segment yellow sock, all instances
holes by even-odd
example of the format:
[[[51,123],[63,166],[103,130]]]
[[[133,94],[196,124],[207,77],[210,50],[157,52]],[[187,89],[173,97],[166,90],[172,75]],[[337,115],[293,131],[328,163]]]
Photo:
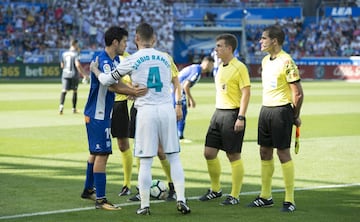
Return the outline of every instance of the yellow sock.
[[[220,180],[221,166],[218,157],[214,158],[216,159],[211,160],[207,160],[207,162],[208,172],[210,177],[211,183],[211,187],[212,191],[216,192],[220,191],[221,187],[220,184]]]
[[[231,162],[232,176],[232,185],[231,196],[238,198],[241,190],[244,174],[244,170],[243,161],[241,159]]]
[[[285,202],[290,202],[294,204],[295,204],[294,199],[294,173],[295,175],[294,168],[294,164],[292,160],[288,161],[288,162],[281,164],[282,168],[283,176],[285,187]]]
[[[261,163],[261,183],[262,181],[261,192],[260,197],[267,199],[271,197],[272,195],[271,191],[272,185],[272,178],[274,171],[274,160],[272,159],[270,160],[262,160]]]
[[[124,177],[124,181],[123,185],[129,187],[127,188],[131,188],[131,180],[132,172],[133,158],[132,153],[130,148],[123,152],[121,152],[123,168]]]
[[[160,160],[160,161],[162,168],[164,171],[167,178],[168,183],[169,182],[172,182],[171,178],[170,165],[168,160],[166,159],[164,160]]]

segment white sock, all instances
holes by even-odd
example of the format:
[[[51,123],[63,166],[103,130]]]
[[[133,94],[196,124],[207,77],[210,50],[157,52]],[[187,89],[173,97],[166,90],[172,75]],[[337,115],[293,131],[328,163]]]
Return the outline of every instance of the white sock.
[[[170,165],[171,173],[171,177],[173,181],[177,198],[177,201],[183,201],[184,203],[186,202],[185,195],[185,181],[183,168],[180,160],[180,156],[179,153],[174,153],[172,154],[168,154],[166,155],[169,161]]]
[[[141,208],[148,207],[150,206],[150,189],[152,180],[151,169],[153,158],[140,158],[140,164],[138,177],[139,191],[141,202]]]

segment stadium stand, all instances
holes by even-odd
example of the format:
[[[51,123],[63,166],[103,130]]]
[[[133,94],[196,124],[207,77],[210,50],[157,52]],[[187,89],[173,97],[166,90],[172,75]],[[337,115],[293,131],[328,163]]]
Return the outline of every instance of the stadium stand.
[[[186,4],[191,7],[195,4],[199,5],[204,4],[210,7],[226,6],[243,8],[252,7],[283,7],[301,5],[301,0],[231,0],[227,1],[215,0],[206,1],[202,0],[74,0],[52,1],[13,1],[5,0],[0,3],[0,63],[17,63],[58,62],[59,49],[67,48],[71,39],[79,39],[81,49],[98,50],[103,47],[103,34],[106,28],[112,25],[120,25],[127,28],[130,34],[129,38],[133,39],[134,29],[137,23],[143,21],[151,22],[157,31],[157,48],[172,54],[175,40],[174,31],[179,18],[175,18],[173,7],[176,7],[176,3]],[[317,3],[319,20],[309,17],[291,17],[284,19],[273,18],[272,23],[277,23],[283,26],[288,36],[285,47],[296,59],[306,56],[323,56],[328,57],[337,56],[352,56],[360,54],[360,18],[350,16],[340,19],[324,16],[324,6],[347,7],[358,7],[360,1],[352,0],[342,0],[338,1],[322,0]],[[258,41],[263,27],[269,23],[260,21],[255,24],[246,24],[246,45],[249,56],[254,62],[258,56],[259,46]],[[137,49],[133,42],[128,41],[128,51],[133,52]],[[217,18],[213,18],[211,25],[216,25]],[[203,24],[203,16],[200,23]]]

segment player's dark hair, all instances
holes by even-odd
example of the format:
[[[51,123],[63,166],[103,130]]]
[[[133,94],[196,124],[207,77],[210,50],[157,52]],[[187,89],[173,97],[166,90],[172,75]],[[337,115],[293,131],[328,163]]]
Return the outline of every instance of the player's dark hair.
[[[78,45],[78,40],[75,39],[71,41],[70,45],[74,47],[76,46],[77,43]]]
[[[285,38],[285,34],[281,27],[278,25],[273,25],[266,27],[264,30],[264,32],[268,32],[268,35],[270,39],[277,39],[279,45],[283,45]]]
[[[151,40],[154,34],[154,32],[153,28],[150,24],[146,23],[141,23],[141,24],[137,26],[136,30],[136,34],[138,34],[141,38],[142,40],[147,41]]]
[[[232,48],[232,52],[234,52],[238,45],[238,43],[237,39],[235,35],[228,33],[224,33],[226,34],[221,34],[216,37],[216,41],[223,40],[225,41],[225,45],[233,47]]]
[[[203,59],[203,61],[215,62],[213,57],[211,56],[205,56]]]
[[[123,28],[116,26],[111,26],[105,33],[105,38],[104,36],[105,42],[105,46],[110,46],[112,44],[113,40],[118,40],[120,42],[123,38],[125,35],[127,38],[128,34],[128,31]]]

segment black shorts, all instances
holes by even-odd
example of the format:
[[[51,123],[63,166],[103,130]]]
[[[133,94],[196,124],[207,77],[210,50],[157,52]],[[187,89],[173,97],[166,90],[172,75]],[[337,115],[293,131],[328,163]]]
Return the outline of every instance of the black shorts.
[[[69,91],[70,90],[77,90],[78,88],[79,82],[79,78],[77,77],[73,77],[75,78],[62,78],[62,86],[63,90]]]
[[[129,114],[128,109],[127,100],[123,101],[115,101],[114,105],[113,106],[112,116],[111,127],[111,133],[113,137],[120,138],[127,138],[129,134]]]
[[[241,153],[245,130],[246,126],[246,121],[245,123],[245,127],[243,131],[239,132],[234,132],[234,126],[238,116],[239,109],[224,110],[220,109],[216,109],[213,115],[206,135],[205,146],[210,147],[216,148],[224,151],[227,153]]]
[[[292,106],[289,104],[284,106],[272,107],[268,107],[262,106],[260,112],[258,123],[258,144],[261,146],[283,149],[290,148],[291,142],[292,129],[294,118],[293,120],[294,114]]]
[[[136,118],[137,110],[134,106],[134,103],[133,103],[130,109],[130,115],[129,132],[129,138],[135,138],[135,132]]]

